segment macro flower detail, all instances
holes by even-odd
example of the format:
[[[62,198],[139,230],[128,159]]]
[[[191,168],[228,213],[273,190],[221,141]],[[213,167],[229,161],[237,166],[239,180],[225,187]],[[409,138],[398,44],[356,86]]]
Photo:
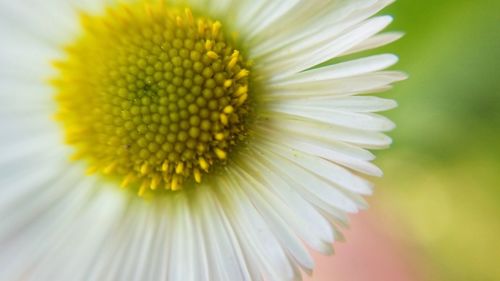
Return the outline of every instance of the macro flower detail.
[[[86,34],[77,43],[66,48],[70,58],[54,63],[60,72],[53,82],[59,94],[56,99],[59,104],[58,118],[64,125],[68,143],[78,147],[75,158],[90,158],[90,172],[97,171],[120,178],[123,188],[139,180],[139,195],[158,189],[179,190],[185,181],[201,183],[203,172],[208,173],[210,166],[226,159],[230,148],[245,137],[245,120],[248,114],[249,83],[248,78],[250,71],[242,56],[224,36],[220,22],[202,18],[195,18],[190,8],[182,11],[163,6],[163,1],[156,5],[129,5],[110,9],[103,17],[82,16]]]
[[[382,46],[399,39],[400,33],[379,33],[392,21],[389,16],[372,17],[392,2],[384,0],[308,1],[229,1],[148,1],[36,0],[32,4],[1,1],[0,36],[11,39],[0,49],[1,105],[0,185],[4,192],[0,200],[0,280],[301,280],[302,272],[311,273],[315,265],[306,247],[331,255],[333,242],[341,237],[340,227],[348,222],[346,216],[366,207],[363,197],[372,193],[372,185],[360,175],[381,176],[381,171],[370,162],[375,158],[368,149],[386,148],[392,140],[383,134],[395,127],[391,121],[375,113],[396,107],[395,101],[365,95],[390,89],[392,83],[405,79],[401,72],[384,70],[397,63],[397,56],[386,54],[351,60],[344,57]]]

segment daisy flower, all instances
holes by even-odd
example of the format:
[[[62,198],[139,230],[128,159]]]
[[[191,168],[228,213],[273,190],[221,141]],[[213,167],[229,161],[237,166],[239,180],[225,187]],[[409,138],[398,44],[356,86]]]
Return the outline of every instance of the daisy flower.
[[[384,70],[397,62],[397,56],[385,54],[347,61],[346,56],[388,44],[401,36],[397,33],[380,33],[392,21],[390,16],[374,16],[392,1],[388,0],[232,0],[136,0],[130,1],[70,0],[36,0],[16,1],[0,0],[0,121],[0,280],[300,280],[303,273],[311,274],[315,264],[308,251],[312,250],[331,255],[333,242],[341,238],[339,228],[346,223],[346,215],[366,207],[363,196],[371,194],[372,186],[361,175],[380,176],[382,172],[370,162],[375,157],[367,150],[387,147],[392,141],[382,133],[395,127],[389,120],[375,113],[396,107],[394,101],[365,95],[389,89],[392,83],[406,78],[401,72]]]

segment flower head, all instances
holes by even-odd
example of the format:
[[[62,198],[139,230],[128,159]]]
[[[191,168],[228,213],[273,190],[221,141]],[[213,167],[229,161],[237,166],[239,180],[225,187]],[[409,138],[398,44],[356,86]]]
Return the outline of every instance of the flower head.
[[[181,1],[145,0],[100,2],[88,0],[69,2],[54,0],[29,3],[3,2],[0,37],[10,39],[0,50],[2,90],[0,155],[2,197],[0,205],[0,280],[292,280],[301,278],[300,270],[311,272],[315,266],[305,246],[329,255],[332,243],[339,235],[338,227],[346,222],[346,215],[365,207],[363,196],[371,193],[371,185],[359,175],[380,176],[382,171],[369,162],[375,158],[368,150],[387,147],[391,140],[382,133],[394,127],[389,120],[374,113],[394,108],[394,101],[364,95],[386,90],[392,83],[406,78],[401,72],[383,70],[398,62],[394,55],[378,55],[350,61],[342,59],[347,55],[385,45],[399,38],[397,33],[380,33],[392,20],[386,16],[371,17],[391,2],[383,0],[321,1],[214,1]],[[336,63],[323,64],[335,57]]]

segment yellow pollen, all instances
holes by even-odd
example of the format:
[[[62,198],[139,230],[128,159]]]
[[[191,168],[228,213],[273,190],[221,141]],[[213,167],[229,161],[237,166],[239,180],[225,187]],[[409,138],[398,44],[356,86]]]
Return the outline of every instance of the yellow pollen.
[[[242,105],[246,102],[248,98],[248,94],[246,93],[242,95],[238,98],[237,105],[237,106],[241,106]]]
[[[179,180],[177,175],[175,175],[174,174],[173,179],[171,183],[171,188],[174,192],[175,191],[179,190]]]
[[[228,69],[233,69],[236,65],[238,61],[239,53],[238,51],[234,51],[228,64]]]
[[[109,174],[113,171],[117,164],[118,163],[114,162],[112,163],[103,169],[103,173],[105,174]]]
[[[59,74],[50,81],[55,90],[58,109],[54,117],[63,127],[66,142],[74,148],[73,161],[86,161],[88,174],[99,174],[118,183],[123,188],[131,188],[141,197],[151,193],[155,194],[163,190],[177,191],[202,182],[218,166],[224,165],[232,152],[246,136],[248,115],[251,111],[249,97],[250,65],[236,47],[233,37],[227,35],[221,22],[196,14],[190,9],[180,9],[168,5],[163,1],[152,2],[141,0],[133,4],[122,4],[108,8],[103,15],[81,14],[82,34],[73,42],[64,47],[66,58],[52,62]]]
[[[224,113],[228,114],[232,114],[234,111],[234,107],[229,105],[230,106],[226,106],[224,109]]]
[[[148,180],[144,180],[140,187],[138,192],[138,196],[143,197],[146,192],[147,188],[148,190],[149,185],[150,185]]]
[[[149,170],[149,165],[148,163],[144,163],[141,167],[140,169],[140,173],[143,175],[147,175],[149,173],[150,169]]]
[[[248,87],[246,86],[242,86],[237,89],[237,91],[233,94],[237,97],[239,97],[247,93],[248,91]]]
[[[226,89],[231,87],[233,83],[233,80],[226,80],[224,83],[224,88],[226,88]]]
[[[168,161],[164,161],[163,165],[162,166],[162,170],[163,172],[167,172],[169,168],[169,164]]]
[[[152,178],[150,187],[152,190],[156,190],[160,184],[160,182],[161,178],[157,175],[154,175],[156,176],[152,176],[154,177]]]
[[[243,78],[248,77],[249,73],[249,71],[245,69],[243,69],[236,75],[235,79],[238,80],[242,79]]]
[[[205,23],[204,21],[198,21],[198,33],[201,35],[205,34],[204,33],[206,28]]]
[[[208,171],[209,167],[209,165],[205,159],[204,158],[200,158],[199,160],[199,164],[202,169],[206,171]]]
[[[222,26],[220,22],[216,21],[218,22],[213,23],[212,28],[212,35],[215,37],[217,37]]]
[[[128,186],[134,179],[134,175],[130,174],[128,175],[122,180],[121,187],[124,188]]]
[[[186,8],[185,11],[186,17],[190,25],[193,25],[194,23],[194,18],[191,10]]]
[[[216,147],[215,152],[218,158],[219,157],[221,159],[226,159],[227,157],[227,153],[224,151],[218,148],[217,149]]]
[[[182,174],[184,170],[184,163],[182,162],[178,164],[176,168],[176,173],[178,174]]]
[[[195,180],[197,183],[201,183],[202,177],[202,176],[201,172],[197,169],[195,169],[194,172],[194,176]]]
[[[207,56],[212,59],[215,60],[219,58],[219,55],[216,53],[212,51],[208,51],[210,52],[207,52]]]
[[[225,140],[224,139],[225,137],[223,133],[219,133],[215,134],[215,139],[219,141]]]
[[[213,42],[211,40],[207,40],[205,44],[206,51],[207,50],[209,51],[212,50],[213,46]]]
[[[229,125],[229,119],[227,115],[223,113],[221,114],[220,115],[220,122],[225,126]]]

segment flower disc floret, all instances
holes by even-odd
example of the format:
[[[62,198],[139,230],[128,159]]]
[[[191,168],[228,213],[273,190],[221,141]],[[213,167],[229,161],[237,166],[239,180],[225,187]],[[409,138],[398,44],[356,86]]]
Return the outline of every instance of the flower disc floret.
[[[246,119],[249,112],[249,65],[235,47],[235,43],[224,34],[222,24],[207,17],[193,15],[192,11],[160,5],[121,6],[108,9],[103,16],[82,15],[83,33],[75,42],[66,48],[67,55],[65,59],[55,62],[60,75],[52,82],[56,86],[58,109],[57,118],[63,125],[67,142],[77,149],[74,159],[83,159],[89,163],[89,172],[97,172],[121,181],[122,186],[136,185],[140,195],[162,189],[178,191],[190,183],[201,182],[203,174],[209,173],[215,165],[223,165],[231,151],[246,135]]]

